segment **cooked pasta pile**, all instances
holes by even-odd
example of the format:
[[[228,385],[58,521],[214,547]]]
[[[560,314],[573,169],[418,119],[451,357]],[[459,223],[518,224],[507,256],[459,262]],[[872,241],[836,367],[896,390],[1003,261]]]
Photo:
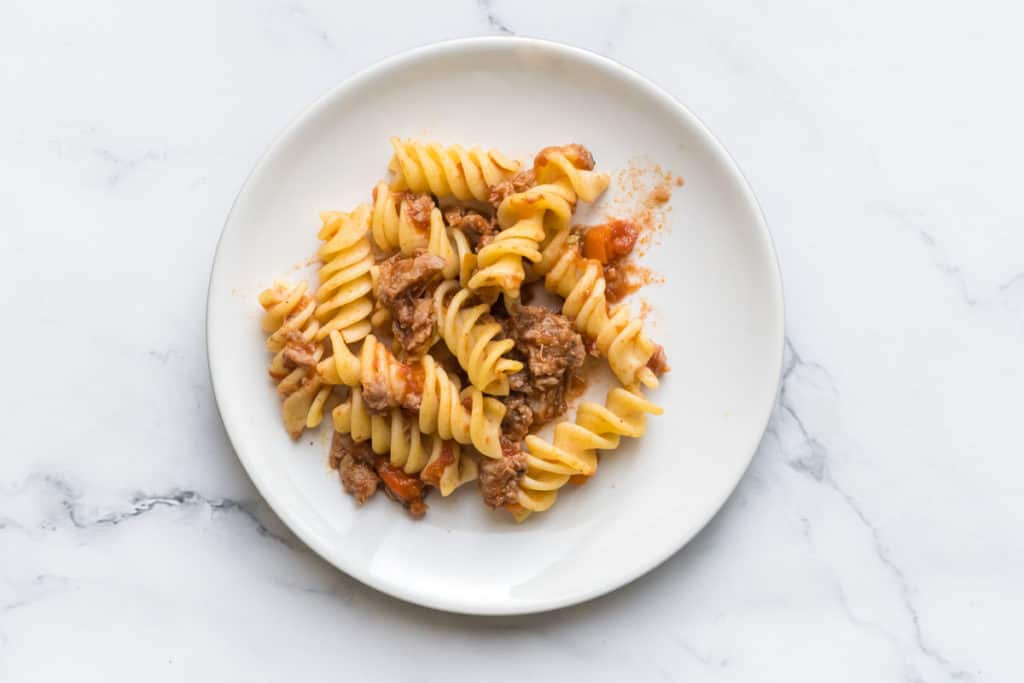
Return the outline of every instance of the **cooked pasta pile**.
[[[328,211],[321,214],[318,284],[277,282],[259,296],[268,348],[274,354],[269,371],[281,397],[284,426],[294,439],[329,415],[335,432],[329,457],[346,490],[361,504],[380,489],[417,517],[425,514],[424,496],[435,487],[443,497],[475,479],[487,506],[509,510],[517,521],[553,506],[559,490],[570,482],[583,483],[597,471],[598,451],[617,449],[621,437],[639,438],[645,432],[647,415],[663,413],[639,389],[656,387],[668,368],[662,348],[649,339],[627,306],[608,303],[608,268],[629,254],[637,238],[636,230],[585,231],[571,223],[578,203],[595,201],[608,188],[609,175],[595,171],[592,155],[580,144],[544,148],[528,168],[496,151],[392,139],[391,179],[374,186],[370,200],[348,212]],[[609,391],[604,404],[581,402],[572,420],[564,418],[569,402],[585,386],[584,361],[588,355],[604,357],[621,385]],[[528,304],[534,283],[560,298],[560,311]],[[551,441],[533,433],[558,419]]]

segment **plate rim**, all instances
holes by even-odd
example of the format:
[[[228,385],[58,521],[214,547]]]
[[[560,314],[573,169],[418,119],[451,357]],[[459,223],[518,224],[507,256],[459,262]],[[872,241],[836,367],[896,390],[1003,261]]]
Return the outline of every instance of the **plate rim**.
[[[419,606],[459,614],[489,616],[525,615],[551,611],[590,601],[630,584],[658,567],[689,544],[721,510],[743,480],[764,437],[780,392],[785,353],[786,309],[781,266],[777,249],[761,205],[736,160],[702,120],[670,92],[631,67],[587,49],[551,40],[524,36],[479,36],[457,38],[429,43],[398,52],[368,65],[334,85],[301,110],[272,139],[240,185],[223,223],[216,243],[207,286],[205,332],[207,368],[216,407],[231,447],[253,485],[270,508],[299,539],[319,556],[338,570],[377,591]],[[669,544],[667,552],[655,554],[605,584],[546,600],[482,603],[420,593],[400,584],[390,583],[356,567],[351,567],[334,555],[329,543],[305,525],[275,493],[275,487],[261,477],[255,463],[236,446],[235,430],[224,417],[211,347],[211,301],[225,236],[240,201],[253,178],[291,134],[326,105],[357,85],[403,63],[439,53],[467,51],[501,44],[538,47],[618,72],[670,106],[677,114],[691,123],[708,142],[727,170],[735,176],[743,197],[755,210],[760,235],[771,256],[774,292],[778,305],[774,322],[780,333],[775,390],[760,419],[760,427],[735,481],[709,510],[708,514]]]

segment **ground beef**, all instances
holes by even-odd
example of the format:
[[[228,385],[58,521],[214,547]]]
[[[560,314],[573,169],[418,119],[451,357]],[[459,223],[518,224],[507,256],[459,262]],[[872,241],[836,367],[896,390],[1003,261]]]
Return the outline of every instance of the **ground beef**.
[[[582,366],[585,356],[585,350],[581,335],[574,330],[567,317],[538,306],[520,306],[511,312],[512,335],[517,345],[527,358],[529,372],[536,383],[542,386],[549,386],[561,383],[568,373]]]
[[[579,375],[587,353],[581,335],[574,330],[566,317],[538,306],[519,305],[505,315],[495,316],[502,323],[504,336],[515,340],[517,346],[509,356],[523,361],[525,368],[509,377],[511,391],[506,418],[506,434],[514,440],[523,429],[523,416],[529,411],[530,422],[524,429],[544,424],[564,414],[567,409],[567,396],[573,386],[579,385]]]
[[[661,375],[671,371],[667,361],[667,357],[663,346],[658,345],[656,350],[646,365],[657,375]]]
[[[380,484],[380,479],[375,471],[373,454],[366,442],[354,442],[349,435],[336,432],[332,441],[330,453],[330,466],[337,469],[345,491],[352,495],[360,506],[375,493]]]
[[[363,404],[370,415],[386,415],[394,408],[400,408],[414,415],[418,413],[422,405],[423,379],[423,369],[419,363],[412,365],[391,360],[387,368],[380,368],[363,379],[361,383]]]
[[[377,375],[368,379],[364,379],[362,383],[362,399],[368,413],[372,415],[384,415],[389,413],[392,407],[396,407],[399,397],[392,396],[385,377],[381,375]]]
[[[497,208],[505,198],[512,194],[523,192],[533,186],[536,181],[533,169],[527,169],[519,172],[510,179],[502,181],[492,187],[490,193],[488,201]]]
[[[417,298],[402,298],[397,301],[392,312],[392,329],[395,349],[399,356],[405,358],[420,358],[428,351],[434,340],[435,316],[432,297]]]
[[[419,358],[426,352],[433,339],[435,319],[432,303],[432,293],[443,278],[444,260],[436,255],[424,252],[418,252],[412,255],[396,254],[380,264],[374,293],[379,303],[391,313],[395,353],[401,358]]]
[[[317,360],[314,354],[308,349],[304,347],[299,347],[288,345],[283,349],[283,356],[285,360],[297,367],[311,368],[317,366]]]
[[[445,263],[439,256],[423,251],[419,251],[411,255],[397,254],[380,263],[377,281],[374,290],[375,297],[384,305],[390,307],[396,301],[404,297],[420,298],[433,292],[437,285],[443,278],[442,273]]]
[[[533,411],[529,404],[525,394],[518,392],[511,392],[504,400],[506,413],[501,426],[503,435],[509,440],[515,442],[521,441],[529,431],[534,419]]]
[[[568,408],[566,399],[567,387],[562,384],[558,384],[553,386],[536,389],[529,394],[528,399],[529,406],[533,414],[534,422],[539,425],[548,423],[565,414]]]
[[[482,458],[479,469],[479,483],[484,503],[493,508],[497,508],[518,503],[518,484],[526,472],[527,466],[526,456],[517,443],[502,439],[502,458]]]
[[[447,224],[454,229],[460,230],[467,238],[473,250],[478,250],[492,241],[499,230],[494,217],[487,217],[475,210],[461,207],[452,207],[445,210],[444,214]]]

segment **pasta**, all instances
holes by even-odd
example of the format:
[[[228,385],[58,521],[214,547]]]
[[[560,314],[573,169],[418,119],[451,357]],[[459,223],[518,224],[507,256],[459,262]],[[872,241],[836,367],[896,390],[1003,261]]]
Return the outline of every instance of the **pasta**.
[[[541,260],[540,244],[547,234],[568,229],[574,206],[575,194],[566,186],[550,184],[532,188],[524,192],[511,195],[502,202],[498,211],[498,221],[502,229],[492,242],[481,249],[477,257],[479,269],[469,281],[469,287],[476,290],[494,287],[500,288],[506,295],[517,296],[525,276],[523,259],[533,262]]]
[[[467,150],[457,144],[446,147],[438,144],[392,138],[391,142],[394,152],[389,168],[396,174],[391,188],[399,191],[428,192],[438,197],[453,197],[461,201],[475,200],[483,202],[488,200],[491,188],[514,175],[519,169],[519,163],[508,159],[495,149],[486,152],[476,147]]]
[[[610,309],[605,295],[606,283],[601,264],[595,260],[582,258],[574,248],[564,248],[558,258],[545,277],[545,288],[565,299],[561,310],[586,337],[594,343],[601,355],[607,358],[614,374],[624,385],[632,385],[638,382],[648,387],[657,387],[659,382],[648,363],[658,350],[658,346],[644,334],[641,320],[632,316],[628,306],[622,305]]]
[[[369,241],[365,236],[369,228],[370,206],[362,205],[350,213],[327,211],[321,215],[323,225],[318,236],[324,243],[317,252],[323,264],[318,273],[320,285],[316,293],[318,304],[315,315],[322,325],[315,335],[318,340],[325,339],[333,329],[339,331],[347,342],[354,342],[366,336],[371,330],[369,318],[373,309],[371,297],[372,287],[371,268],[374,262]]]
[[[386,182],[382,181],[373,188],[373,204],[371,224],[371,231],[375,244],[381,249],[387,252],[392,252],[400,250],[404,253],[411,253],[417,249],[426,248],[428,243],[428,237],[425,231],[410,217],[407,204],[401,201],[401,194],[391,190]]]
[[[594,202],[607,188],[611,178],[607,174],[593,171],[593,158],[587,150],[579,145],[567,145],[559,147],[547,147],[538,154],[534,164],[534,172],[537,184],[554,183],[569,188],[583,202]]]
[[[268,349],[275,353],[269,368],[269,374],[276,383],[278,393],[282,398],[282,417],[287,430],[294,440],[305,428],[314,428],[321,423],[324,404],[330,392],[330,386],[323,386],[317,374],[312,370],[322,354],[322,347],[314,341],[320,328],[314,315],[315,303],[307,293],[308,286],[304,281],[294,286],[280,281],[260,294],[259,300],[265,311],[262,321],[264,331],[270,333],[267,342]]]
[[[460,231],[446,227],[440,211],[434,204],[431,208],[428,225],[425,230],[410,215],[408,204],[403,202],[400,194],[391,190],[385,182],[381,182],[374,188],[373,195],[374,200],[371,223],[371,231],[374,242],[381,250],[390,253],[398,251],[404,254],[411,254],[422,249],[438,256],[445,261],[444,278],[449,279],[457,278],[465,285],[475,269],[477,257],[473,252],[465,235]]]
[[[610,450],[618,447],[621,435],[636,438],[642,436],[646,430],[646,414],[661,415],[663,410],[643,397],[638,391],[617,387],[609,392],[605,405],[587,402],[578,407],[576,422],[561,422],[556,427],[553,441],[549,442],[534,435],[526,436],[526,444],[528,449],[526,474],[519,484],[518,504],[512,512],[520,522],[531,513],[547,510],[555,502],[558,490],[574,475],[592,476],[597,470],[597,450]]]
[[[483,395],[481,391],[470,388],[463,390],[456,379],[452,378],[427,354],[419,365],[409,365],[399,361],[373,334],[366,337],[358,358],[337,335],[331,335],[336,353],[318,364],[318,376],[326,383],[366,388],[373,387],[374,392],[388,397],[389,407],[399,407],[407,398],[420,397],[418,426],[423,434],[437,434],[443,439],[474,446],[480,453],[493,458],[501,457],[500,424],[506,410],[500,401]]]
[[[626,305],[610,305],[638,287],[626,277],[639,271],[626,261],[638,238],[636,219],[620,218],[587,228],[572,225],[578,203],[596,201],[609,185],[609,175],[596,171],[590,151],[576,144],[542,148],[527,171],[497,152],[392,138],[391,182],[377,182],[370,202],[349,212],[327,211],[321,214],[318,287],[277,282],[259,296],[271,359],[269,371],[280,395],[283,421],[292,438],[320,424],[329,409],[334,430],[329,459],[344,488],[361,505],[381,488],[417,519],[427,512],[425,497],[433,487],[446,497],[465,483],[476,480],[485,505],[510,511],[517,522],[551,507],[565,484],[595,475],[599,451],[616,449],[624,435],[636,439],[646,432],[647,416],[664,412],[640,391],[659,386],[658,376],[669,370],[664,349],[649,339]],[[571,420],[564,417],[584,387],[587,356],[603,356],[621,384],[607,393],[604,404],[582,401]],[[538,283],[561,300],[557,307],[531,304],[532,284]],[[545,424],[555,425],[551,440],[536,435]],[[661,187],[658,202],[667,201],[669,191]]]
[[[444,440],[436,435],[422,435],[415,421],[405,417],[400,409],[392,409],[388,415],[372,415],[367,412],[360,389],[355,387],[346,401],[338,405],[332,412],[333,425],[337,432],[350,434],[355,441],[369,440],[371,448],[377,454],[389,456],[390,464],[411,475],[420,474],[423,479],[437,486],[442,496],[449,496],[456,488],[478,477],[476,461],[464,452],[457,443]]]
[[[535,263],[542,260],[541,245],[549,236],[567,231],[578,198],[591,203],[604,192],[610,180],[608,174],[593,172],[593,157],[578,144],[547,148],[536,156],[533,171],[538,186],[506,197],[498,207],[498,222],[502,229],[495,239],[481,250],[478,256],[479,269],[469,282],[469,286],[475,290],[498,286],[506,296],[518,297],[519,288],[525,277],[523,259]]]
[[[428,354],[423,359],[424,371],[422,401],[419,413],[420,430],[425,433],[436,433],[445,439],[452,439],[463,444],[472,444],[482,455],[492,458],[501,458],[501,423],[506,410],[502,402],[490,397],[485,397],[481,391],[471,388],[461,389],[457,380],[449,376]]]
[[[496,322],[480,322],[481,318],[489,313],[490,307],[485,302],[468,308],[466,304],[472,294],[470,290],[460,287],[450,279],[439,286],[433,295],[439,334],[467,374],[472,385],[479,390],[496,395],[507,395],[509,391],[508,376],[522,369],[523,363],[502,357],[516,345],[512,339],[494,340],[501,332],[501,325]],[[448,295],[454,293],[447,302]]]

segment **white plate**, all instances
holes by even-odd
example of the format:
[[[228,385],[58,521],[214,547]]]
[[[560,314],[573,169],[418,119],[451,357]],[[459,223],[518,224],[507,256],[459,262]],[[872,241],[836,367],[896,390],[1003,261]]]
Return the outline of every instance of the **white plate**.
[[[692,538],[723,504],[747,467],[766,426],[779,381],[783,343],[783,301],[776,255],[756,200],[732,159],[693,114],[644,78],[614,62],[585,51],[543,41],[514,38],[482,38],[441,43],[393,57],[352,78],[315,103],[277,139],[246,181],[226,222],[214,262],[208,301],[208,351],[214,388],[224,424],[241,461],[266,501],[299,537],[344,572],[386,593],[427,606],[464,613],[507,614],[535,612],[576,603],[620,587],[658,565]],[[373,183],[385,175],[393,135],[496,148],[522,159],[546,145],[580,142],[592,149],[600,168],[614,174],[632,161],[655,162],[685,178],[685,186],[674,191],[669,229],[644,260],[668,282],[643,290],[656,311],[648,320],[649,335],[666,347],[672,370],[650,395],[667,413],[649,421],[649,434],[603,456],[598,474],[584,487],[569,487],[552,509],[516,526],[507,514],[484,509],[473,484],[447,499],[432,495],[427,518],[415,523],[381,494],[359,510],[327,466],[328,425],[293,444],[280,423],[279,404],[265,371],[269,359],[259,324],[258,292],[275,278],[308,276],[291,268],[314,253],[321,209],[349,209],[368,199]],[[605,206],[617,192],[614,181]]]

